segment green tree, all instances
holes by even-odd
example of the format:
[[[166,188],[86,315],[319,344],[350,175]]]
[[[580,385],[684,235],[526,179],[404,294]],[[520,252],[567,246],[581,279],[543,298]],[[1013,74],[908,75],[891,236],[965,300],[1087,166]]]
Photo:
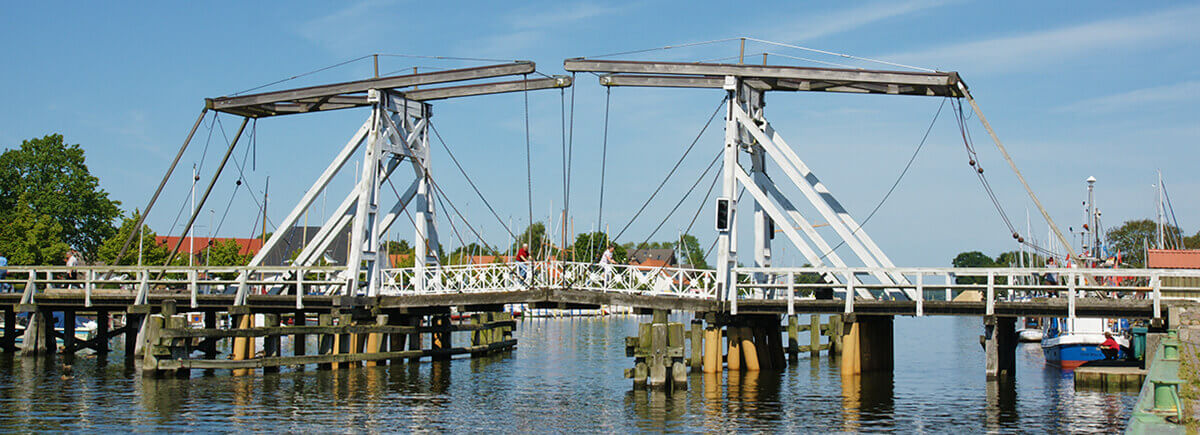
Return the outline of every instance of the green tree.
[[[978,251],[971,251],[958,254],[952,261],[952,265],[957,268],[996,267],[995,261],[990,257]],[[985,277],[980,277],[975,276],[971,277],[957,277],[956,282],[960,284],[985,284],[987,280]]]
[[[530,254],[534,259],[541,259],[553,254],[553,246],[551,241],[546,235],[545,225],[541,222],[536,222],[528,226],[525,230],[518,234],[511,251],[514,255],[518,251],[522,244],[528,243]]]
[[[207,248],[204,254],[206,258],[201,259],[211,266],[242,266],[248,264],[253,255],[245,251],[242,246],[232,239],[225,239],[215,243]]]
[[[1153,248],[1157,239],[1157,225],[1153,220],[1143,219],[1127,221],[1119,227],[1109,230],[1105,236],[1110,250],[1119,250],[1122,255],[1122,261],[1135,267],[1145,267],[1145,254],[1144,250],[1148,241]],[[1172,225],[1164,225],[1164,236],[1168,239],[1178,239],[1182,233],[1179,228]]]
[[[65,254],[69,247],[63,240],[63,230],[60,224],[48,215],[37,213],[23,198],[11,208],[0,214],[0,255],[4,255],[12,265],[61,265],[65,263]]]
[[[129,250],[119,261],[115,258],[129,235],[135,232],[134,228],[140,217],[140,213],[135,211],[132,216],[123,219],[121,225],[116,233],[107,239],[97,248],[96,259],[101,262],[108,265],[136,265],[138,258],[138,240],[136,236]],[[164,263],[170,251],[170,247],[156,243],[157,234],[147,226],[143,224],[142,231],[142,264],[149,265],[160,265]]]
[[[472,241],[465,246],[461,246],[453,250],[449,256],[449,264],[463,264],[470,263],[470,258],[474,256],[490,256],[497,255],[496,251],[490,247],[480,245]]]
[[[98,246],[115,233],[114,220],[120,217],[119,202],[109,199],[107,192],[100,188],[98,178],[90,174],[85,162],[83,149],[77,144],[65,144],[62,135],[52,134],[42,138],[23,141],[20,148],[7,150],[0,157],[0,215],[13,215],[23,198],[35,214],[49,216],[61,226],[61,240],[81,251],[85,258],[92,258]]]
[[[1028,252],[1022,253],[1018,251],[1010,251],[999,254],[994,263],[997,267],[1019,267],[1023,265],[1026,267],[1043,267],[1045,260],[1042,256]],[[1024,257],[1023,261],[1021,257]]]
[[[677,246],[677,258],[681,259],[686,264],[690,264],[693,268],[702,269],[708,269],[709,267],[704,256],[704,250],[700,245],[697,238],[689,234],[682,234],[680,243]]]
[[[606,233],[600,232],[578,234],[572,247],[576,260],[582,262],[597,262],[607,247],[612,244]],[[618,245],[614,245],[614,261],[617,263],[623,263],[627,262],[627,251],[625,247]]]

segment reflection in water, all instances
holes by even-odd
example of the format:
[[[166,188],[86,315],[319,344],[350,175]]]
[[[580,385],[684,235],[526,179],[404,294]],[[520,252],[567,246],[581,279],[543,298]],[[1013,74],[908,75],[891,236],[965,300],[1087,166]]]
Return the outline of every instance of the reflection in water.
[[[841,377],[836,358],[802,359],[784,370],[737,373],[690,374],[687,390],[665,392],[635,391],[621,373],[633,363],[624,353],[624,336],[635,335],[639,317],[523,320],[515,330],[521,346],[512,352],[471,360],[358,368],[333,371],[310,370],[232,377],[225,371],[192,371],[190,379],[153,379],[129,372],[115,359],[107,365],[81,355],[68,370],[59,359],[0,356],[0,432],[69,431],[236,431],[311,432],[315,430],[358,431],[462,431],[480,428],[505,432],[555,431],[560,432],[698,431],[807,432],[898,430],[908,432],[1064,432],[1121,430],[1136,397],[1130,393],[1074,392],[1070,373],[1045,367],[1037,344],[1021,345],[1015,381],[988,385],[983,374],[983,353],[976,341],[982,324],[977,318],[897,318],[895,325],[896,373]],[[118,345],[110,358],[123,358]]]

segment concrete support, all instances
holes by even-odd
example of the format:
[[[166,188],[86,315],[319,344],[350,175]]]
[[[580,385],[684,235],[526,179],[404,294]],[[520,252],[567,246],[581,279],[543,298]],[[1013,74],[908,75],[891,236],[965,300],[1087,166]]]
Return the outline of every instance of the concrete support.
[[[1016,317],[1002,317],[990,316],[984,318],[985,328],[984,344],[986,357],[985,368],[987,380],[991,381],[1003,379],[1011,379],[1015,376],[1017,335],[1015,329]]]
[[[855,375],[876,372],[891,372],[894,364],[893,333],[893,316],[866,316],[851,314],[846,316],[847,332],[843,337],[844,347],[841,360],[841,374],[846,375]]]

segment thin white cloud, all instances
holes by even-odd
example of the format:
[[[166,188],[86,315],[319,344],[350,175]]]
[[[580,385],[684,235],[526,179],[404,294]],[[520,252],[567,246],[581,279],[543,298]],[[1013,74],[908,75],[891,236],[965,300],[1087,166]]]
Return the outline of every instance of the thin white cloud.
[[[807,15],[803,18],[788,24],[787,28],[774,31],[769,33],[773,39],[787,41],[802,42],[845,32],[874,23],[951,3],[956,0],[912,0],[893,2],[889,1],[869,3],[850,9],[815,15]]]
[[[1115,49],[1144,48],[1171,42],[1200,39],[1200,33],[1195,31],[1196,22],[1200,22],[1200,7],[1190,6],[1136,16],[1105,20],[1062,28],[955,44],[950,44],[926,50],[892,54],[882,58],[912,64],[935,65],[948,69],[991,72],[1022,69],[1089,54],[1101,55]]]
[[[548,30],[581,23],[588,20],[620,12],[620,9],[587,2],[578,2],[547,8],[523,8],[508,15],[500,21],[501,27],[500,32],[471,40],[459,45],[456,51],[465,55],[494,57],[519,56],[546,38]]]
[[[311,19],[301,24],[297,32],[302,37],[335,53],[361,52],[365,47],[372,46],[379,37],[379,29],[395,25],[395,17],[387,11],[394,11],[399,9],[391,6],[396,4],[398,0],[364,0],[350,5],[329,14]]]
[[[511,15],[508,20],[512,27],[519,29],[532,29],[559,26],[570,24],[580,21],[616,13],[620,9],[589,3],[573,3],[575,4],[563,5],[534,12],[527,11]]]
[[[1110,95],[1082,100],[1057,108],[1057,112],[1109,112],[1118,111],[1154,103],[1167,103],[1183,101],[1193,102],[1200,98],[1200,81],[1189,81],[1173,84],[1146,88]]]

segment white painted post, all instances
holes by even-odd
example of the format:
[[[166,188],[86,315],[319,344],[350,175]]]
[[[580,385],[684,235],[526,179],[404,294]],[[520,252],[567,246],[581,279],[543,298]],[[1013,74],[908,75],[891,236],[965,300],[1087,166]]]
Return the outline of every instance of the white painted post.
[[[250,269],[246,269],[241,273],[239,273],[237,283],[238,287],[235,298],[234,305],[237,306],[244,305],[248,293],[247,282],[248,276],[251,272]]]
[[[36,291],[36,270],[30,269],[28,276],[26,286],[22,295],[21,304],[32,304],[34,300],[34,294]]]
[[[916,291],[917,295],[916,304],[916,317],[923,317],[924,313],[923,312],[924,289],[923,280],[924,272],[918,272],[916,275]]]
[[[995,289],[995,275],[994,271],[987,271],[986,304],[985,314],[989,316],[994,315]]]
[[[1160,288],[1161,290],[1160,277],[1158,273],[1152,273],[1150,280],[1150,284],[1152,288],[1153,307],[1154,317],[1156,319],[1161,318],[1161,295]]]
[[[738,286],[738,277],[736,271],[730,271],[731,281],[731,315],[737,315],[738,303],[738,295],[739,291]]]
[[[85,292],[85,307],[92,307],[91,297],[94,284],[94,277],[93,275],[94,271],[90,269],[85,270],[85,282],[84,286]]]
[[[198,296],[198,271],[194,269],[188,271],[189,283],[191,308],[198,308],[197,294]]]
[[[795,314],[794,307],[794,290],[795,292],[794,283],[794,272],[790,270],[787,274],[788,286],[787,292],[788,300],[788,308],[787,313],[789,317]]]
[[[1074,331],[1075,315],[1076,284],[1077,277],[1074,273],[1067,273],[1068,285],[1068,314],[1071,330]]]
[[[943,275],[946,286],[945,291],[945,301],[950,302],[953,297],[951,286],[952,284],[952,280],[949,273]]]
[[[846,283],[845,304],[844,313],[849,314],[853,312],[854,296],[855,292],[854,283],[854,273],[849,272],[844,274],[846,278]]]
[[[135,299],[135,305],[141,305],[146,304],[148,300],[149,282],[149,270],[145,269],[139,271],[139,288],[137,297]]]
[[[296,296],[296,309],[304,309],[302,298],[305,293],[304,284],[304,268],[296,268],[296,286],[295,290]]]

